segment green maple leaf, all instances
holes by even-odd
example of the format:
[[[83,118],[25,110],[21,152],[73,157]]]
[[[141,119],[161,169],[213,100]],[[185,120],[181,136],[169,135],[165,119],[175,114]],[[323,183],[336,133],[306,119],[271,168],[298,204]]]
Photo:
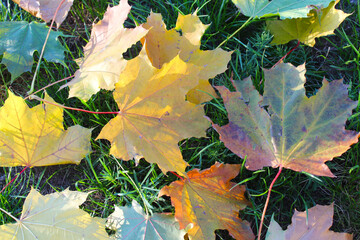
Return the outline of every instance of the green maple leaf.
[[[324,79],[323,86],[316,95],[309,98],[305,95],[305,69],[304,64],[296,68],[290,64],[281,63],[275,68],[268,70],[264,70],[265,80],[264,95],[260,96],[253,86],[250,78],[234,82],[237,92],[231,92],[223,86],[217,88],[220,92],[229,115],[229,124],[221,127],[213,124],[214,128],[219,132],[220,138],[231,151],[243,158],[247,156],[246,167],[251,170],[261,169],[265,166],[277,167],[281,166],[296,171],[304,171],[316,175],[333,177],[334,176],[324,163],[348,150],[350,146],[358,141],[359,134],[353,131],[345,130],[345,121],[351,114],[353,109],[357,106],[357,102],[349,100],[347,86],[342,83],[342,79],[329,82]]]
[[[29,23],[24,21],[18,22],[0,22],[0,54],[3,54],[3,58],[1,63],[5,64],[11,74],[11,81],[12,81],[25,72],[30,71],[33,64],[33,55],[35,51],[41,52],[46,36],[48,32],[48,28],[45,23],[41,23],[33,22]],[[65,36],[59,32],[51,31],[44,53],[44,58],[48,61],[60,63],[63,61],[65,48],[61,44],[58,39],[59,36]]]
[[[265,0],[232,0],[235,5],[239,8],[244,15],[254,18],[258,18],[278,15],[281,19],[290,18],[295,18],[306,17],[310,10],[315,6],[319,6],[324,7],[328,6],[331,0],[278,0],[271,0],[273,1]]]
[[[158,240],[167,239],[180,240],[184,239],[184,235],[186,234],[185,230],[180,230],[179,225],[176,221],[174,217],[168,214],[161,214],[155,213],[154,215],[150,216],[144,213],[140,205],[135,201],[132,202],[132,207],[119,207],[115,206],[115,212],[111,214],[108,218],[108,227],[116,231],[115,239],[132,240]]]

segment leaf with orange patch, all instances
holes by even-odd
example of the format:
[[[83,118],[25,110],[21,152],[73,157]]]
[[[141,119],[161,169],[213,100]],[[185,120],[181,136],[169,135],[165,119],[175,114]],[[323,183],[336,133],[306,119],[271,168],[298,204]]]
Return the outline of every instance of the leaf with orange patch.
[[[158,69],[153,67],[143,50],[139,56],[131,60],[122,73],[113,93],[115,100],[118,104],[120,110],[118,115],[104,126],[97,139],[108,139],[112,145],[110,151],[115,157],[125,160],[135,159],[137,161],[143,157],[150,163],[157,163],[163,172],[175,171],[183,175],[187,164],[183,159],[178,145],[179,141],[191,137],[205,137],[205,131],[208,127],[202,107],[184,100],[186,93],[192,88],[198,84],[199,67],[182,61],[178,56]]]
[[[244,195],[245,191],[245,186],[236,186],[236,184],[229,181],[238,175],[241,165],[215,163],[211,168],[200,171],[197,168],[187,173],[187,177],[183,180],[174,182],[160,190],[159,196],[164,195],[170,196],[172,204],[175,208],[175,218],[179,221],[180,229],[185,229],[190,223],[194,226],[187,232],[192,239],[215,239],[214,231],[217,229],[227,229],[234,238],[239,240],[254,239],[254,236],[250,227],[249,223],[238,218],[239,210],[251,205]]]
[[[328,81],[324,79],[323,86],[316,95],[309,98],[305,95],[305,66],[294,67],[290,64],[281,63],[276,67],[269,70],[264,70],[265,78],[264,95],[260,96],[253,86],[250,78],[234,82],[237,92],[231,92],[225,87],[217,87],[221,94],[228,112],[229,124],[221,127],[215,124],[212,125],[220,135],[220,138],[231,151],[243,158],[247,156],[246,167],[251,170],[261,169],[265,166],[277,167],[281,166],[296,171],[304,171],[316,175],[333,177],[334,176],[324,163],[345,152],[352,144],[357,142],[359,134],[353,131],[345,130],[345,121],[351,114],[353,109],[357,106],[357,102],[353,101],[348,98],[347,86],[343,84],[341,80]],[[263,107],[267,105],[267,110]]]
[[[147,53],[154,67],[161,68],[164,63],[167,63],[177,55],[179,54],[182,60],[196,65],[201,67],[199,84],[187,93],[187,101],[198,104],[213,99],[209,94],[214,96],[216,95],[208,80],[223,72],[227,69],[227,65],[230,60],[232,52],[227,52],[219,48],[206,51],[200,50],[201,42],[201,38],[208,26],[203,24],[195,14],[190,15],[179,15],[176,25],[174,29],[167,30],[160,14],[151,13],[143,27],[149,30],[149,31],[142,41],[145,45]]]

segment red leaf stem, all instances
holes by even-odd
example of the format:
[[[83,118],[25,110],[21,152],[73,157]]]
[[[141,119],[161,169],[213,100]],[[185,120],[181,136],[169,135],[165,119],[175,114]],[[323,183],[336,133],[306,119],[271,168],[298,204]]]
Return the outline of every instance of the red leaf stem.
[[[267,197],[264,208],[262,214],[261,220],[258,233],[258,238],[256,239],[260,240],[261,237],[261,233],[264,220],[265,215],[268,205],[270,197],[271,192],[273,187],[283,168],[283,167],[284,166],[280,165],[279,170],[277,174],[273,180],[269,188]]]

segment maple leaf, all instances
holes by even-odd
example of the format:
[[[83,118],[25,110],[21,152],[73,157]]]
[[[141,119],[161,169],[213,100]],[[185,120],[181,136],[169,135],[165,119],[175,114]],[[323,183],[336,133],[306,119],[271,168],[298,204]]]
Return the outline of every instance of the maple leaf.
[[[16,96],[9,91],[9,96],[4,105],[0,110],[0,166],[28,166],[30,167],[72,163],[79,164],[82,158],[90,152],[90,147],[91,129],[87,129],[77,125],[70,127],[66,130],[63,129],[63,109],[50,105],[38,105],[30,109],[22,98]],[[53,101],[50,97],[46,97],[49,101]]]
[[[342,23],[344,19],[350,15],[343,12],[343,11],[335,9],[335,5],[341,0],[337,0],[336,2],[331,2],[328,7],[320,10],[320,12],[314,9],[308,14],[308,18],[288,19],[282,21],[278,20],[273,21],[269,20],[267,22],[267,27],[274,36],[272,44],[284,44],[292,40],[298,40],[303,43],[310,46],[315,46],[315,38],[328,35],[333,34],[335,29]]]
[[[0,22],[0,52],[3,56],[1,63],[6,65],[11,75],[11,81],[12,81],[24,72],[30,71],[33,64],[33,55],[35,51],[40,52],[45,41],[48,31],[48,27],[43,23],[19,21],[20,22]],[[44,54],[44,58],[51,62],[62,63],[66,49],[62,46],[58,39],[59,36],[65,36],[60,32],[51,31],[48,40]]]
[[[265,75],[264,98],[253,88],[250,78],[234,82],[237,92],[231,92],[223,86],[217,88],[220,92],[228,112],[229,124],[221,127],[215,124],[213,126],[219,134],[226,147],[239,156],[243,158],[247,156],[246,167],[251,170],[261,169],[265,166],[277,167],[281,166],[296,171],[304,171],[316,175],[333,177],[334,176],[324,162],[342,154],[354,143],[358,141],[359,134],[353,131],[345,130],[345,121],[351,114],[352,110],[358,104],[348,98],[347,87],[341,80],[335,80],[330,83],[324,79],[323,86],[316,95],[309,98],[305,96],[305,90],[303,86],[305,82],[305,69],[304,64],[296,68],[290,64],[281,63],[273,69],[263,71]],[[259,105],[268,106],[268,112]]]
[[[78,61],[80,69],[76,71],[74,79],[60,88],[70,87],[69,97],[77,97],[84,100],[88,100],[93,94],[97,93],[100,89],[113,90],[115,83],[119,80],[119,76],[126,66],[127,62],[123,57],[123,53],[130,47],[142,38],[148,31],[140,26],[132,29],[124,28],[122,23],[126,20],[131,8],[128,4],[127,0],[121,0],[118,6],[112,7],[108,7],[103,19],[93,26],[90,40],[84,48],[84,58]]]
[[[97,139],[108,139],[112,145],[110,151],[115,157],[125,160],[129,160],[135,158],[136,162],[143,157],[150,163],[157,163],[163,172],[171,171],[175,171],[181,174],[185,171],[187,164],[183,159],[178,146],[180,140],[195,136],[200,137],[204,137],[208,124],[204,116],[203,108],[189,102],[185,101],[185,94],[198,83],[199,68],[194,65],[183,62],[179,57],[176,57],[168,63],[163,65],[161,69],[157,69],[152,66],[144,51],[142,51],[139,56],[129,61],[125,69],[122,73],[113,93],[115,100],[118,104],[120,111],[118,115],[104,126]]]
[[[46,0],[14,0],[12,1],[16,3],[22,8],[34,16],[35,16],[42,19],[46,22],[48,22],[53,19],[53,18],[58,7],[62,0],[50,0],[52,1]],[[57,24],[58,28],[65,19],[73,3],[73,0],[67,0],[62,3],[62,4],[59,9],[56,16],[55,21]]]
[[[186,233],[184,230],[179,230],[179,226],[174,217],[169,214],[161,214],[155,213],[154,215],[150,216],[144,213],[140,205],[136,201],[132,201],[132,207],[119,207],[115,206],[115,211],[108,217],[107,222],[107,226],[111,229],[116,231],[115,236],[116,239],[143,240],[149,239],[153,240],[157,239],[161,240],[165,239],[178,240],[183,240]]]
[[[164,63],[167,63],[179,54],[181,59],[186,62],[194,64],[202,68],[200,75],[199,84],[192,89],[187,94],[187,100],[193,103],[197,104],[208,101],[212,99],[211,95],[216,96],[215,91],[209,83],[208,79],[212,78],[226,70],[228,62],[230,61],[232,52],[227,52],[219,48],[206,51],[200,50],[201,42],[201,38],[208,26],[203,24],[195,14],[183,15],[179,14],[175,29],[167,30],[160,14],[152,13],[148,16],[147,21],[143,26],[149,31],[142,40],[145,45],[146,51],[153,66],[160,69]]]
[[[25,200],[23,207],[22,213],[19,219],[12,216],[17,222],[0,226],[0,239],[25,239],[29,240],[33,239],[46,240],[50,239],[54,240],[71,239],[89,239],[94,240],[105,239],[109,239],[108,235],[105,230],[105,219],[91,217],[89,214],[79,208],[80,205],[84,203],[89,193],[66,190],[50,194],[44,196],[32,188]]]
[[[172,204],[175,208],[175,217],[180,225],[180,229],[184,229],[190,224],[194,225],[188,232],[189,236],[195,239],[214,239],[215,236],[214,231],[217,229],[227,229],[234,238],[239,240],[250,239],[255,239],[249,224],[249,223],[238,218],[238,211],[243,209],[247,206],[251,205],[249,201],[245,199],[244,193],[245,191],[245,186],[236,186],[236,184],[229,181],[238,175],[241,166],[236,164],[225,164],[215,163],[211,168],[200,171],[196,169],[189,171],[186,178],[180,181],[173,182],[168,186],[163,187],[159,192],[159,196],[164,195],[170,196]]]
[[[271,0],[273,1],[265,0],[232,0],[235,5],[240,9],[243,14],[249,17],[256,18],[274,16],[278,15],[281,19],[290,18],[296,18],[307,17],[307,15],[311,9],[311,6],[328,6],[332,0],[279,0]]]
[[[279,224],[275,221],[273,216],[266,236],[266,240],[296,240],[305,239],[328,240],[349,240],[353,239],[352,235],[347,233],[337,233],[329,230],[333,223],[332,219],[334,210],[334,203],[328,206],[317,205],[311,208],[307,211],[301,212],[295,211],[295,212],[292,218],[292,224],[288,227],[286,231],[283,231]]]

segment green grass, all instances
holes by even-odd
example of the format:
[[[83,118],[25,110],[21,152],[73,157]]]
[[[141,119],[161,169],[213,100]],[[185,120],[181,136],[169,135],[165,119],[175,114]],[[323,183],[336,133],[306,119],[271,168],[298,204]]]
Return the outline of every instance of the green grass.
[[[80,165],[64,165],[29,169],[4,191],[0,197],[0,207],[10,212],[16,217],[20,215],[23,201],[32,186],[44,194],[69,188],[72,190],[93,191],[82,207],[94,216],[107,217],[113,210],[115,205],[129,205],[133,199],[148,207],[153,212],[166,212],[173,211],[168,198],[156,198],[161,188],[177,179],[174,175],[165,176],[156,165],[150,165],[142,159],[137,167],[133,161],[122,161],[109,155],[110,143],[106,140],[92,140],[92,153],[82,160]],[[295,209],[303,211],[317,204],[329,204],[335,201],[335,209],[333,230],[354,233],[354,239],[360,239],[360,145],[355,143],[347,152],[327,164],[338,178],[317,177],[284,169],[273,189],[264,225],[268,226],[272,213],[282,227],[286,227],[290,222]],[[319,38],[314,48],[301,45],[284,60],[295,65],[306,64],[307,76],[306,88],[308,97],[313,95],[320,86],[323,77],[332,80],[342,78],[349,84],[349,96],[354,100],[360,99],[359,93],[360,63],[360,12],[359,5],[351,4],[349,0],[345,0],[337,5],[347,13],[354,13],[335,31],[335,35]],[[203,37],[201,49],[207,50],[215,48],[247,21],[229,0],[201,0],[133,1],[129,0],[132,10],[126,26],[131,27],[144,22],[151,11],[161,13],[168,28],[174,28],[178,13],[187,14],[197,12],[204,24],[211,24]],[[266,168],[253,172],[246,169],[243,161],[224,146],[215,130],[210,128],[207,132],[207,138],[182,140],[179,144],[184,158],[193,168],[208,168],[217,161],[227,163],[241,163],[242,167],[238,177],[234,181],[247,187],[247,196],[253,205],[240,213],[241,217],[249,221],[256,234],[269,185],[277,173],[277,169]],[[232,89],[230,78],[232,74],[235,80],[251,76],[258,91],[263,92],[263,68],[270,68],[295,45],[295,41],[279,46],[270,45],[273,36],[265,29],[263,20],[256,20],[230,39],[222,46],[225,50],[234,51],[226,72],[210,80],[213,85],[224,85]],[[64,45],[68,50],[64,65],[42,61],[35,89],[39,89],[53,82],[71,75],[79,68],[73,60],[82,56],[82,48],[89,38],[93,22],[102,19],[108,5],[116,5],[118,1],[77,0],[74,4],[67,19],[61,26],[61,31],[72,37],[62,39]],[[58,91],[59,84],[47,89],[49,94],[60,104],[95,111],[117,111],[117,106],[110,93],[102,90],[86,103],[74,98],[68,99],[67,90]],[[89,114],[65,109],[64,119],[66,127],[78,124],[88,128],[94,128],[92,135],[93,139],[98,135],[102,127],[114,116]],[[0,99],[4,102],[7,88],[11,88],[16,94],[24,96],[29,89],[32,77],[32,73],[25,73],[11,83],[9,74],[4,66],[0,65],[1,82]],[[0,21],[32,21],[37,19],[8,1],[2,1]],[[221,98],[205,104],[206,115],[215,123],[223,125],[229,122]],[[22,168],[0,168],[0,187],[10,181]],[[360,131],[359,106],[347,123],[347,129]],[[0,224],[11,222],[11,218],[0,212]],[[217,230],[217,239],[230,239],[226,232]],[[33,71],[38,60],[36,53]]]

